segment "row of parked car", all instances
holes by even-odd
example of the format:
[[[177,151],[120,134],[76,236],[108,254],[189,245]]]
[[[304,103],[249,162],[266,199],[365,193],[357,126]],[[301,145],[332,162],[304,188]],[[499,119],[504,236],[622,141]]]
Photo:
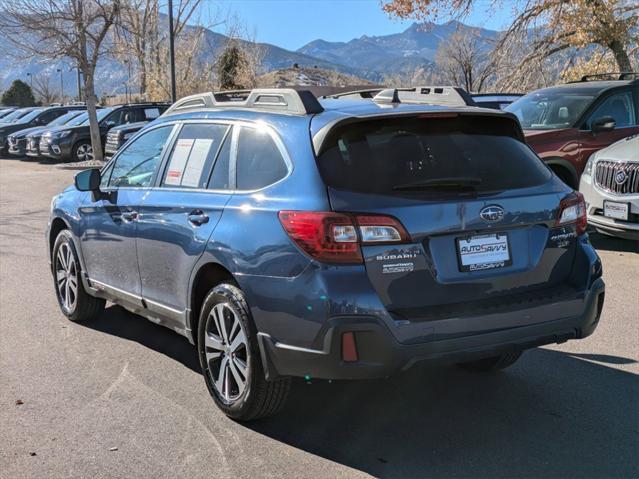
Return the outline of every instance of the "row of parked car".
[[[430,86],[395,89],[390,101],[455,107],[462,106],[502,109],[516,115],[523,129],[526,141],[542,160],[568,185],[586,194],[589,219],[593,227],[605,233],[636,240],[639,234],[638,216],[639,174],[637,140],[632,137],[639,132],[639,80],[635,74],[622,74],[615,77],[586,76],[580,81],[543,89],[527,94],[469,94],[460,87]],[[34,157],[43,156],[63,161],[91,160],[93,155],[85,106],[71,105],[45,108],[0,109],[0,153]],[[167,103],[136,103],[98,109],[98,117],[106,158],[110,157],[131,137],[148,123],[162,115],[171,105]],[[379,88],[349,91],[321,97],[325,99],[357,100],[379,98],[384,92]],[[171,110],[203,106],[207,98],[201,94],[180,100]],[[604,149],[622,139],[614,148]]]
[[[85,161],[93,159],[93,149],[90,138],[88,115],[84,105],[61,105],[48,107],[10,108],[0,109],[0,155],[7,154],[16,156],[45,157],[61,161]],[[118,105],[97,110],[97,116],[106,157],[110,157],[130,136],[149,122],[157,118],[170,106],[166,103],[153,103],[149,102]]]

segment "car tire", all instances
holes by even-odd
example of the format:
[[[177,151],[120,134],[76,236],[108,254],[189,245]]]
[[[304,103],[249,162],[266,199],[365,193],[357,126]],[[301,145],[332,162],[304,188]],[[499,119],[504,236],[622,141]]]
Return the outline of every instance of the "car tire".
[[[207,387],[217,406],[230,418],[240,421],[247,421],[273,415],[282,409],[290,392],[291,378],[281,378],[271,381],[266,381],[257,341],[257,331],[252,319],[244,294],[236,285],[225,283],[216,286],[210,291],[204,301],[200,314],[198,330],[198,355]]]
[[[511,352],[505,353],[498,356],[490,357],[472,361],[460,363],[459,366],[469,371],[482,372],[488,372],[502,370],[514,364],[519,359],[522,354],[522,351],[513,351]]]
[[[52,252],[52,270],[56,295],[61,310],[70,321],[81,322],[93,320],[101,314],[105,306],[105,300],[91,296],[86,291],[82,282],[80,265],[71,234],[68,230],[62,230],[57,237]]]
[[[76,162],[89,161],[93,160],[94,158],[92,145],[90,141],[82,140],[74,145],[72,149],[72,161]]]

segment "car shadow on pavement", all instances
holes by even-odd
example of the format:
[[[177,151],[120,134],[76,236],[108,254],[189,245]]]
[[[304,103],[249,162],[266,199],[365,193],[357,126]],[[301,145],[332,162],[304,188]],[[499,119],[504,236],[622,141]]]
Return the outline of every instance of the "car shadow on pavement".
[[[187,339],[166,327],[155,324],[116,305],[111,305],[95,320],[81,324],[86,327],[136,342],[148,348],[159,352],[181,363],[188,368],[198,373],[201,372],[196,348],[189,343]]]
[[[297,385],[286,409],[278,416],[246,425],[252,429],[291,446],[379,477],[638,477],[639,461],[636,451],[639,446],[639,376],[548,349],[536,349],[526,353],[512,369],[493,374],[473,374],[452,366],[425,369],[417,367],[399,376],[387,380],[347,383],[320,381]],[[605,362],[626,363],[633,361],[626,358],[609,359]]]
[[[607,366],[633,364],[636,360],[610,355],[571,353],[539,348],[525,353],[517,363],[507,370],[492,374],[473,373],[448,365],[415,368],[389,379],[352,382],[316,380],[296,380],[286,407],[278,416],[244,424],[247,428],[290,446],[378,477],[390,478],[423,477],[639,477],[639,461],[636,454],[639,443],[639,376]],[[177,333],[132,314],[118,306],[110,306],[97,320],[84,324],[90,328],[133,341],[174,359],[193,371],[200,372],[196,349]]]
[[[628,240],[610,236],[595,232],[589,232],[589,238],[591,243],[595,249],[599,250],[621,252],[630,252],[639,253],[639,241]]]

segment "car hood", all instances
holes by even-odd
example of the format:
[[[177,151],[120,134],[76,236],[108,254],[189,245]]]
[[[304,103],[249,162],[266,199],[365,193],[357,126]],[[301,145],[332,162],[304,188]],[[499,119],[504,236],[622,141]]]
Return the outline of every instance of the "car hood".
[[[28,128],[29,128],[29,124],[27,123],[9,123],[7,124],[0,124],[0,134],[8,135],[8,134]]]
[[[609,161],[630,161],[639,162],[639,134],[638,134],[620,140],[601,150],[596,153],[596,159],[598,159]]]
[[[30,127],[32,128],[28,128],[20,130],[12,134],[13,137],[18,138],[23,138],[30,134],[31,134],[44,129],[43,127]]]
[[[121,132],[126,133],[139,130],[150,122],[146,121],[143,121],[141,122],[129,123],[114,127],[109,130],[109,133],[123,131]]]
[[[49,133],[53,133],[61,131],[88,131],[90,126],[86,125],[82,125],[70,126],[62,125],[57,127],[47,128],[42,133],[43,135]]]

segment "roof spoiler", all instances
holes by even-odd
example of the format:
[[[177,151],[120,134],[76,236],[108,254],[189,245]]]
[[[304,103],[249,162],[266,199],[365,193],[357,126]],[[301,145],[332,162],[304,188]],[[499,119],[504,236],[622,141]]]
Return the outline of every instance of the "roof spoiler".
[[[219,109],[228,108],[244,108],[279,113],[303,115],[323,112],[323,108],[315,96],[309,90],[297,90],[286,88],[271,88],[269,89],[233,90],[201,93],[185,97],[177,101],[167,110],[163,116],[171,114],[203,108]]]
[[[419,87],[405,88],[385,89],[378,93],[373,99],[376,103],[387,104],[411,103],[420,104],[428,104],[448,106],[475,106],[475,103],[470,95],[463,88],[450,86],[417,86]]]

